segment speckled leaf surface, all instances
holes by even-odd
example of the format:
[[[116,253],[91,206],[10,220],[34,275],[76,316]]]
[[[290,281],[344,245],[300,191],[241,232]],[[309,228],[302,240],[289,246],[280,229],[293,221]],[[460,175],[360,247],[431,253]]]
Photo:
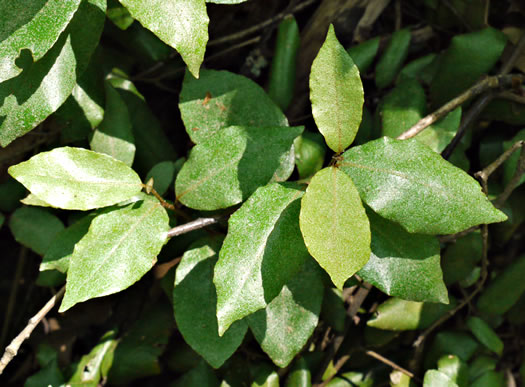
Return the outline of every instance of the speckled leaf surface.
[[[131,166],[134,160],[135,150],[134,137],[132,131],[132,126],[127,107],[120,95],[109,82],[105,83],[106,102],[104,118],[99,127],[93,131],[90,140],[90,146],[93,151],[106,154],[125,163],[126,165]]]
[[[304,346],[310,337],[318,323],[323,297],[323,285],[319,268],[311,258],[305,262],[300,272],[287,282],[278,295],[268,305],[265,309],[258,311],[246,318],[250,328],[263,350],[278,367],[286,367]]]
[[[24,70],[19,76],[10,79],[0,84],[0,145],[5,146],[17,138],[30,131],[61,106],[72,92],[77,80],[86,68],[92,53],[97,45],[104,24],[106,4],[106,0],[86,0],[81,3],[78,10],[66,29],[60,36],[52,48],[38,61],[34,63],[29,63],[28,58],[24,57]],[[91,28],[84,28],[87,24]]]
[[[213,281],[217,290],[217,317],[219,325],[219,334],[223,334],[232,323],[268,305],[280,292],[284,284],[299,271],[304,262],[309,256],[300,233],[298,217],[300,208],[300,198],[304,193],[291,185],[275,183],[258,189],[229,219],[228,233],[221,249],[215,269]]]
[[[177,326],[187,343],[211,365],[215,368],[220,367],[235,351],[241,343],[248,327],[244,321],[235,322],[222,337],[218,335],[218,326],[216,314],[217,300],[216,290],[213,281],[213,272],[221,245],[220,239],[209,239],[195,242],[185,253],[176,270],[173,294],[173,302]]]
[[[40,255],[44,255],[55,237],[65,228],[61,220],[50,212],[42,208],[30,207],[20,207],[12,214],[9,220],[9,227],[16,241],[22,245],[29,248]]]
[[[300,216],[300,227],[306,245],[310,253],[330,276],[337,288],[341,289],[345,281],[363,267],[370,258],[370,246],[371,238],[369,222],[357,190],[350,178],[338,169],[334,167],[328,167],[318,172],[312,179],[302,200]]]
[[[295,138],[303,132],[303,127],[250,127],[232,126],[222,130],[193,148],[187,160],[177,176],[175,187],[177,199],[187,207],[204,210],[212,210],[229,207],[243,201],[259,187],[265,185],[271,181],[282,162],[282,158],[287,156]]]
[[[425,145],[414,139],[401,141],[385,137],[354,148],[344,153],[340,168],[352,178],[364,202],[381,216],[399,223],[409,232],[427,234],[449,234],[458,232],[478,224],[500,222],[507,219],[506,215],[494,207],[482,192],[479,184],[462,170],[447,162]]]
[[[128,199],[142,190],[142,184],[140,178],[133,170],[120,161],[113,159],[112,157],[81,148],[64,147],[51,150],[53,151],[39,153],[28,160],[13,166],[8,169],[9,174],[21,183],[30,191],[40,199],[57,208],[85,210],[112,205]]]
[[[377,287],[386,294],[408,300],[419,301],[448,303],[448,293],[443,280],[443,276],[440,265],[440,248],[438,240],[433,236],[409,233],[397,224],[387,220],[369,210],[367,214],[369,219],[372,237],[371,246],[372,253],[368,262],[358,273],[361,278]]]
[[[42,58],[52,47],[69,23],[79,6],[81,0],[64,1],[60,0],[25,0],[21,1],[0,1],[0,53],[0,83],[18,75],[22,70],[15,62],[22,50],[29,50],[34,62]]]
[[[310,98],[312,105],[312,112],[314,119],[328,146],[336,152],[342,152],[353,142],[361,122],[364,93],[358,69],[342,45],[338,41],[334,31],[333,25],[330,25],[326,39],[312,65],[310,76]]]
[[[191,72],[195,77],[199,77],[199,69],[204,57],[205,50],[208,39],[208,27],[209,19],[207,15],[205,0],[119,0],[127,8],[131,15],[163,41],[178,51]]]
[[[129,287],[147,273],[156,262],[157,256],[166,240],[166,233],[169,228],[169,222],[167,213],[157,200],[144,194],[140,194],[137,201],[124,206],[108,210],[93,219],[88,232],[75,246],[70,262],[67,277],[66,292],[60,308],[61,313],[76,304],[90,299],[116,293]]]

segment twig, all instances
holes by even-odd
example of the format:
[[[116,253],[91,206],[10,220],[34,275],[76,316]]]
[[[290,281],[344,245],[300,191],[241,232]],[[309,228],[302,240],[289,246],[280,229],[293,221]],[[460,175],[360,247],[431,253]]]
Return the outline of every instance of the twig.
[[[30,336],[32,332],[39,323],[57,303],[65,293],[65,286],[63,286],[44,306],[40,311],[31,318],[26,326],[12,341],[5,350],[4,354],[0,360],[0,374],[2,374],[4,369],[17,354],[19,349],[24,341]]]
[[[199,218],[195,220],[190,222],[173,228],[169,230],[167,234],[168,238],[177,236],[196,230],[203,228],[210,225],[218,223],[221,217],[216,216],[218,217]]]
[[[208,62],[213,60],[218,57],[222,56],[230,52],[241,48],[250,45],[257,43],[261,40],[261,36],[257,36],[255,37],[250,39],[231,46],[210,56],[206,58],[205,62],[208,63]]]
[[[397,31],[401,29],[402,25],[402,7],[401,0],[396,0],[395,3],[395,30]]]
[[[389,366],[394,369],[403,373],[413,379],[420,382],[416,376],[411,372],[398,365],[394,362],[388,359],[374,351],[370,350],[365,350],[365,354],[378,360]]]

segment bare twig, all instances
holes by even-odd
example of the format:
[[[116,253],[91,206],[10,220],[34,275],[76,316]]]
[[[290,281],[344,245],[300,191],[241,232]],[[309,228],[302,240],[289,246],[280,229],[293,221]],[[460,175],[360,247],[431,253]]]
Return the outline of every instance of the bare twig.
[[[411,372],[398,365],[394,362],[388,359],[374,351],[370,350],[365,350],[365,354],[378,360],[389,366],[394,369],[403,373],[413,379],[417,381],[419,381],[417,377]]]
[[[167,234],[168,238],[177,236],[196,230],[203,228],[210,225],[218,223],[221,217],[209,217],[207,218],[199,218],[195,220],[190,222],[173,228],[169,230]]]
[[[4,354],[0,360],[0,374],[2,374],[4,369],[17,354],[19,349],[24,341],[29,337],[34,329],[53,307],[54,307],[64,294],[65,290],[65,286],[63,286],[45,305],[40,311],[31,318],[26,326],[12,341],[5,350]]]

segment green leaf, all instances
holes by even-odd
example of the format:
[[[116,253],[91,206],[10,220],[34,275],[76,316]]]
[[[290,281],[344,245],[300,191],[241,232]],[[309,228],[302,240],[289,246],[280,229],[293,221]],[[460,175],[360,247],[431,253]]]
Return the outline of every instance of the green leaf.
[[[108,0],[108,6],[106,14],[109,19],[118,27],[122,30],[126,30],[134,21],[129,12],[125,7],[118,3],[118,0]]]
[[[41,59],[34,63],[29,63],[27,56],[23,55],[23,59],[26,63],[24,70],[21,74],[0,84],[0,145],[4,147],[17,138],[27,133],[60,107],[71,93],[79,76],[83,73],[98,42],[105,18],[105,0],[86,0],[81,3],[78,10],[66,29],[60,36],[54,45]],[[54,15],[50,23],[55,20]]]
[[[503,168],[503,183],[507,186],[516,172],[517,167],[520,156],[520,151],[516,150],[505,162]],[[518,141],[525,141],[525,130],[521,130],[510,140],[504,142],[504,150],[508,150]],[[525,175],[523,175],[518,182],[517,187],[525,182]]]
[[[153,177],[154,184],[153,186],[159,195],[164,195],[173,182],[175,177],[176,170],[176,166],[174,162],[170,161],[164,161],[157,164],[149,171],[145,180],[147,183]]]
[[[202,360],[198,365],[191,370],[187,372],[174,383],[169,387],[219,387],[219,381],[213,370]]]
[[[314,260],[308,259],[300,272],[283,286],[281,293],[269,303],[266,308],[248,316],[247,320],[251,330],[264,351],[278,367],[286,367],[304,346],[312,334],[318,322],[323,296],[323,284],[319,269]]]
[[[442,257],[442,265],[444,281],[446,285],[450,285],[466,278],[473,270],[478,262],[480,262],[482,258],[482,240],[480,232],[473,232],[463,237],[458,239],[457,239],[455,243],[448,246]]]
[[[309,256],[300,233],[298,218],[301,197],[304,193],[290,185],[275,183],[258,189],[229,219],[228,233],[221,249],[218,262],[215,267],[214,280],[217,291],[217,317],[219,325],[219,335],[223,334],[233,322],[267,306],[281,291],[282,287],[299,271],[303,263]],[[286,251],[286,261],[283,261],[283,251]]]
[[[48,386],[61,386],[65,382],[64,377],[59,368],[58,363],[58,355],[56,351],[46,344],[40,344],[37,353],[37,359],[40,366],[40,370],[29,377],[25,380],[24,387],[40,387],[45,385]]]
[[[294,139],[302,133],[303,127],[250,127],[232,126],[222,130],[193,148],[188,159],[177,176],[175,187],[177,199],[187,207],[204,210],[213,210],[221,208],[226,208],[241,202],[253,193],[257,188],[270,182],[279,168],[284,157],[286,157],[293,143]]]
[[[216,263],[218,254],[221,244],[220,240],[210,238],[193,244],[185,253],[176,270],[175,279],[175,285],[173,293],[173,303],[177,325],[186,342],[210,364],[215,368],[220,367],[235,351],[241,343],[247,330],[247,324],[243,321],[236,322],[222,337],[218,335],[218,326],[216,314],[217,298],[215,287],[212,280],[214,267]]]
[[[423,383],[423,387],[459,387],[450,377],[442,372],[435,370],[428,370],[425,374]]]
[[[324,291],[323,301],[321,313],[321,318],[323,322],[332,327],[335,331],[343,333],[345,324],[347,314],[345,305],[342,296],[342,292],[338,289],[330,287],[326,287]]]
[[[473,381],[487,372],[495,370],[497,366],[498,362],[495,358],[490,356],[484,355],[479,355],[474,359],[470,362],[468,370],[469,381],[471,382]]]
[[[272,366],[265,362],[259,362],[252,365],[251,364],[250,371],[252,383],[251,382],[250,387],[279,387],[279,376],[276,371]]]
[[[400,331],[420,329],[425,329],[435,321],[455,306],[455,300],[452,298],[450,304],[428,303],[409,301],[393,297],[380,304],[376,311],[375,316],[367,322],[368,326],[379,329],[396,331]]]
[[[64,225],[60,219],[48,211],[44,209],[33,207],[20,207],[11,216],[9,222],[10,229],[16,241],[32,250],[40,255],[44,255],[55,237],[64,229]]]
[[[460,387],[468,387],[468,368],[466,364],[458,357],[454,355],[446,355],[438,360],[438,370],[446,375],[454,382]]]
[[[311,373],[306,360],[301,356],[294,364],[291,370],[286,379],[285,387],[307,387],[311,386]]]
[[[90,146],[93,151],[109,155],[131,167],[134,159],[135,151],[134,137],[132,131],[132,126],[126,105],[119,94],[109,82],[105,82],[106,102],[104,118],[100,125],[92,134],[90,138]]]
[[[478,317],[470,316],[466,322],[466,324],[470,329],[475,337],[483,344],[489,349],[495,353],[499,356],[501,356],[503,352],[504,344],[494,331],[485,321]]]
[[[507,382],[506,382],[505,378],[501,372],[489,371],[484,374],[475,380],[471,385],[471,387],[503,387],[508,386]]]
[[[136,201],[122,207],[110,209],[99,215],[93,220],[88,232],[75,246],[67,274],[66,292],[60,308],[61,313],[76,304],[90,299],[116,293],[129,287],[141,278],[155,264],[157,256],[166,240],[166,233],[169,228],[169,222],[167,213],[157,200],[141,193]]]
[[[368,69],[372,63],[377,53],[379,46],[380,40],[379,36],[374,38],[373,38],[354,46],[350,47],[347,52],[357,67],[360,73],[365,73]]]
[[[428,351],[427,351],[424,363],[424,369],[432,368],[436,366],[439,359],[444,355],[449,355],[449,354],[458,356],[462,361],[467,362],[477,350],[479,346],[478,342],[472,338],[470,334],[462,332],[452,331],[442,331],[437,333]]]
[[[462,113],[462,108],[458,107],[443,118],[430,126],[416,136],[415,139],[430,147],[434,151],[437,153],[441,153],[452,140],[458,129],[461,121]]]
[[[66,273],[69,267],[70,260],[75,246],[84,236],[88,231],[89,227],[94,216],[93,214],[88,214],[67,228],[59,232],[51,242],[48,249],[47,249],[40,265],[40,271],[57,270],[62,273]]]
[[[363,88],[359,74],[359,70],[338,40],[334,31],[333,25],[330,26],[326,39],[312,65],[310,76],[310,97],[312,105],[312,112],[314,119],[328,146],[336,152],[343,152],[354,140],[361,121],[364,98]]]
[[[372,237],[371,244],[372,253],[368,262],[358,273],[361,278],[377,287],[386,294],[408,300],[414,301],[437,302],[448,303],[448,292],[443,280],[443,276],[440,265],[440,248],[438,240],[432,236],[416,234],[410,234],[397,224],[389,221],[368,210],[367,214],[369,219]]]
[[[475,225],[505,221],[507,216],[495,208],[481,191],[479,184],[461,169],[455,167],[425,145],[414,139],[401,141],[385,137],[354,148],[344,153],[341,169],[351,176],[364,202],[381,216],[399,223],[409,232],[427,234],[449,234],[458,232]]]
[[[395,78],[402,66],[407,56],[411,38],[410,30],[406,29],[402,29],[394,32],[383,54],[377,64],[375,70],[375,82],[377,87],[381,89],[389,85]]]
[[[163,41],[178,51],[187,65],[191,73],[197,78],[199,77],[199,69],[204,57],[205,50],[208,39],[208,25],[209,19],[206,12],[205,0],[173,0],[169,1],[159,0],[119,0],[127,8],[131,15]]]
[[[0,184],[0,211],[8,212],[12,212],[20,206],[20,200],[26,196],[27,192],[24,186],[10,176],[6,176],[8,177]]]
[[[0,3],[0,53],[0,83],[21,74],[22,68],[15,62],[23,50],[29,50],[32,60],[36,62],[42,58],[51,48],[59,38],[60,34],[64,31],[79,7],[80,0],[65,1],[57,0],[39,0],[14,3],[7,1]]]
[[[141,180],[135,172],[123,163],[108,156],[80,148],[61,147],[53,149],[52,151],[39,153],[26,161],[10,167],[8,171],[10,175],[16,179],[40,199],[57,208],[85,210],[112,205],[125,200],[140,192],[142,188]]]
[[[369,222],[357,191],[351,179],[335,167],[329,167],[318,172],[312,179],[302,200],[300,216],[300,228],[309,252],[327,272],[338,289],[342,289],[344,282],[364,266],[371,256],[370,245],[371,238]]]

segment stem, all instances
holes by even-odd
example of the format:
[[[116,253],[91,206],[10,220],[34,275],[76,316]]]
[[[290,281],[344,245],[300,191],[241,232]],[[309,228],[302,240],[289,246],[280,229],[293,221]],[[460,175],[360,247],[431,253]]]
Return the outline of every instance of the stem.
[[[216,216],[218,217],[200,218],[190,222],[173,228],[169,230],[167,236],[169,238],[177,236],[196,230],[203,228],[210,225],[218,223],[221,217]]]
[[[401,372],[406,375],[413,379],[417,380],[417,379],[413,373],[405,369],[398,365],[394,362],[372,350],[367,350],[366,349],[365,354],[378,360],[389,366],[394,369]]]

